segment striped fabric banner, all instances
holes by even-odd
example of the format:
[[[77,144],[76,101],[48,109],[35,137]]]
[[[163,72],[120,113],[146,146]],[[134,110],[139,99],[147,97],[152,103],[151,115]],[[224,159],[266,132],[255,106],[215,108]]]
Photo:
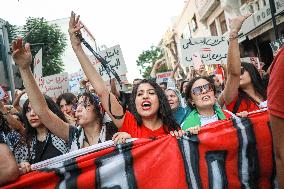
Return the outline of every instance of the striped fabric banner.
[[[174,189],[190,188],[197,189],[217,189],[238,188],[251,189],[258,188],[262,189],[277,188],[275,185],[275,171],[273,157],[272,140],[267,112],[253,114],[246,118],[222,121],[208,125],[202,128],[199,135],[187,135],[180,139],[170,136],[163,137],[155,139],[141,139],[121,145],[105,149],[65,161],[58,168],[46,168],[35,171],[22,176],[15,182],[3,188],[44,188],[48,189],[53,188],[65,189],[76,188],[119,188],[128,189],[143,188],[147,189],[151,188]]]

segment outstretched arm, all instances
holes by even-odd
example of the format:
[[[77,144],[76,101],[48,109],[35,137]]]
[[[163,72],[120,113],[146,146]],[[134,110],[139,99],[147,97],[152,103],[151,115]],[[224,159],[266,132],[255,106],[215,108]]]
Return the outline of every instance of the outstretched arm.
[[[24,85],[30,101],[32,107],[42,123],[53,133],[67,142],[69,138],[69,125],[63,121],[49,109],[44,97],[37,84],[34,78],[30,68],[30,64],[32,63],[32,57],[29,44],[27,43],[23,48],[22,38],[18,38],[17,40],[12,43],[13,54],[12,55],[15,62],[19,67],[20,72],[23,80]]]
[[[241,65],[240,58],[240,54],[238,40],[238,33],[240,30],[242,25],[246,18],[247,18],[252,14],[246,14],[248,15],[238,17],[233,19],[231,22],[230,27],[231,30],[229,36],[228,58],[227,65],[227,79],[224,90],[218,101],[222,102],[222,97],[226,104],[230,104],[235,98],[238,94],[238,90],[240,81]]]
[[[124,120],[124,116],[122,119],[115,119],[110,112],[109,107],[109,102],[111,105],[111,112],[115,115],[123,115],[123,109],[113,94],[109,92],[103,80],[94,67],[84,51],[83,50],[80,41],[76,35],[77,32],[80,32],[80,29],[83,27],[79,21],[79,16],[76,17],[75,13],[73,12],[72,11],[69,23],[69,30],[68,30],[70,37],[72,47],[82,67],[82,68],[90,82],[100,99],[103,106],[105,110],[110,116],[112,120],[119,129],[122,125]],[[109,100],[109,96],[110,98],[110,103]]]

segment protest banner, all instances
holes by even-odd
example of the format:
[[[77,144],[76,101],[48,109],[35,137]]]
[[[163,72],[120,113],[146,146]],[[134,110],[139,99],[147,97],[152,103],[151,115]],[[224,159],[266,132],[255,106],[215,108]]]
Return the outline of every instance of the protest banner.
[[[36,82],[41,89],[43,86],[43,82],[42,67],[43,69],[42,62],[42,47],[37,53],[34,58],[34,62],[33,63],[34,70],[33,74],[36,81]]]
[[[112,140],[86,149],[81,149],[77,152],[71,152],[47,161],[39,163],[31,166],[38,170],[22,176],[15,182],[2,187],[5,188],[44,188],[48,189],[55,188],[144,188],[193,188],[197,189],[208,188],[257,188],[264,189],[277,188],[275,180],[275,166],[273,155],[272,138],[269,123],[268,112],[251,114],[248,118],[223,120],[202,127],[198,135],[185,135],[180,140],[170,135],[158,138],[140,139],[124,144],[110,147]],[[88,154],[77,157],[76,155],[84,154]],[[89,148],[94,148],[92,153]],[[102,146],[107,147],[102,150]],[[60,159],[64,161],[55,161]]]
[[[166,71],[168,72],[157,73],[156,76],[156,83],[167,82],[170,77],[172,73],[172,71]]]
[[[118,45],[115,46],[99,52],[97,53],[106,60],[108,65],[110,69],[116,72],[118,76],[124,75],[127,73],[127,69],[125,63],[120,46]],[[107,72],[100,62],[92,55],[90,55],[89,58],[95,67],[97,71],[103,79],[105,81],[110,80],[109,76],[107,73]],[[114,78],[114,76],[110,73],[111,74],[111,78]]]
[[[209,37],[197,38],[181,39],[180,43],[181,53],[181,57],[180,61],[183,66],[188,67],[193,66],[193,62],[192,55],[197,52],[199,53],[204,64],[220,64],[222,61],[225,65],[227,63],[227,59],[228,41],[224,36],[213,36]]]
[[[61,73],[49,76],[43,77],[43,85],[42,90],[43,94],[45,94],[53,98],[56,98],[61,94],[69,91],[68,77],[68,73],[66,72],[62,73]]]
[[[71,93],[78,94],[80,91],[80,82],[83,78],[84,77],[84,73],[83,71],[80,71],[76,72],[69,74],[69,90]]]

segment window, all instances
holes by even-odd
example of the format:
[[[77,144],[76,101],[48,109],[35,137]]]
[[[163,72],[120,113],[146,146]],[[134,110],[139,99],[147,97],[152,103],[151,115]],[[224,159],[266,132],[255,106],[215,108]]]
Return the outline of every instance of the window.
[[[216,25],[215,20],[210,24],[210,31],[212,36],[218,36],[217,29]]]
[[[222,12],[219,17],[219,20],[222,34],[226,33],[228,31],[227,27],[226,20],[224,12]]]

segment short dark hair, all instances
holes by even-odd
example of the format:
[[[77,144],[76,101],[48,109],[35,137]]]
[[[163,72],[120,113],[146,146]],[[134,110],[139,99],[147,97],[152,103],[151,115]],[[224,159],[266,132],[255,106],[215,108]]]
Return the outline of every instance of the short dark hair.
[[[200,77],[196,77],[190,80],[187,88],[186,89],[185,96],[187,104],[190,108],[195,108],[192,105],[190,101],[192,100],[191,92],[193,84],[198,80],[201,79],[203,79],[207,81],[211,84],[212,84],[214,95],[216,94],[216,89],[214,84],[214,80],[211,78],[207,76],[198,76]]]
[[[66,102],[67,104],[68,105],[75,103],[73,102],[76,101],[77,98],[76,97],[73,93],[64,93],[62,94],[57,98],[56,103],[60,108],[60,103],[63,98]]]

